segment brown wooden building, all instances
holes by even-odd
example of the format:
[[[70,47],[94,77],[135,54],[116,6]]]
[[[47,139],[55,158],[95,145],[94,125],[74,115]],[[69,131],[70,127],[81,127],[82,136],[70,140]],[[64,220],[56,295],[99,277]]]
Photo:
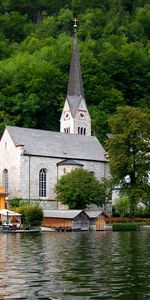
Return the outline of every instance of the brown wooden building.
[[[89,218],[87,214],[82,210],[45,210],[44,213],[44,218],[42,224],[44,226],[50,227],[59,230],[66,230],[64,231],[71,230],[89,230]]]
[[[107,216],[101,211],[86,211],[86,212],[89,217],[90,225],[90,229],[93,230],[91,229],[96,230],[105,230],[106,224],[106,218]]]

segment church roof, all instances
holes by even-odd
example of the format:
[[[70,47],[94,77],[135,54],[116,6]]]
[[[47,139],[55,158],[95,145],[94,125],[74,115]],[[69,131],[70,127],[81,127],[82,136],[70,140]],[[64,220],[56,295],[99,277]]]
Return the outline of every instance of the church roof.
[[[84,100],[84,92],[82,79],[80,63],[80,59],[78,50],[77,41],[77,37],[76,28],[74,32],[74,37],[72,49],[72,54],[70,66],[69,79],[68,83],[67,98],[72,115],[74,117],[76,113],[79,106],[80,102],[83,97]]]
[[[67,99],[69,104],[70,110],[72,114],[73,117],[75,117],[76,113],[82,98],[83,97],[79,96],[73,95],[75,96],[67,96]]]
[[[98,161],[107,161],[104,155],[105,153],[104,149],[95,136],[90,136],[73,134],[69,134],[51,131],[34,129],[17,127],[13,126],[6,126],[6,130],[7,129],[15,145],[24,145],[24,154],[53,157],[65,159],[93,160]]]
[[[71,59],[70,68],[69,78],[67,95],[72,96],[82,96],[84,99],[84,93],[82,80],[80,64],[80,60],[78,51],[77,42],[77,34],[78,33],[74,32],[74,37],[72,51],[72,55]]]

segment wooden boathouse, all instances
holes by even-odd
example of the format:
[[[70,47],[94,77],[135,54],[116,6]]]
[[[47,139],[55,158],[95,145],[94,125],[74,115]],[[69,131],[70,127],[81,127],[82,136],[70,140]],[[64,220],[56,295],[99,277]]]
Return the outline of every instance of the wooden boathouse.
[[[87,215],[89,216],[90,228],[92,230],[97,230],[97,231],[101,230],[105,230],[106,225],[106,221],[107,215],[101,211],[86,211]]]
[[[42,224],[42,226],[50,227],[55,229],[58,230],[62,231],[89,230],[89,218],[87,214],[82,210],[45,210],[43,211],[44,215],[44,218]]]

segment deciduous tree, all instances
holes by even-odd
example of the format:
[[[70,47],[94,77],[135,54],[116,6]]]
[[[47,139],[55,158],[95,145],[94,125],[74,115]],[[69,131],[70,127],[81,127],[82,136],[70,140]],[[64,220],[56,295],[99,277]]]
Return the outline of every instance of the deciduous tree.
[[[109,118],[109,122],[112,132],[112,137],[108,143],[108,147],[110,163],[110,169],[114,184],[120,186],[120,190],[125,193],[129,196],[130,204],[130,211],[133,213],[138,202],[142,201],[142,197],[146,198],[145,197],[145,192],[150,183],[149,182],[150,158],[150,140],[149,136],[150,130],[150,122],[146,114],[142,112],[141,108],[136,108],[128,106],[123,107],[119,107],[116,114]]]
[[[100,205],[104,204],[106,197],[106,191],[105,184],[99,182],[96,178],[96,177],[86,170],[82,169],[76,169],[60,178],[56,186],[55,190],[57,194],[57,199],[64,204],[68,205],[70,209],[84,209],[88,206],[86,205],[95,204]]]

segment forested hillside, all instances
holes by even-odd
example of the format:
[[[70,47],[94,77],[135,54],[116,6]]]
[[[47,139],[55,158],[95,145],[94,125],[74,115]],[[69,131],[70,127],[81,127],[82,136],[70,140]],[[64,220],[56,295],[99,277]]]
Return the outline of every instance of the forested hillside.
[[[78,18],[78,40],[85,93],[85,97],[92,119],[93,132],[103,141],[106,132],[110,131],[107,122],[108,117],[113,114],[119,105],[129,105],[141,108],[150,115],[150,0],[140,0],[35,0],[1,0],[0,9],[0,132],[2,134],[5,124],[54,130],[59,130],[59,121],[66,94],[71,50],[73,17]]]

